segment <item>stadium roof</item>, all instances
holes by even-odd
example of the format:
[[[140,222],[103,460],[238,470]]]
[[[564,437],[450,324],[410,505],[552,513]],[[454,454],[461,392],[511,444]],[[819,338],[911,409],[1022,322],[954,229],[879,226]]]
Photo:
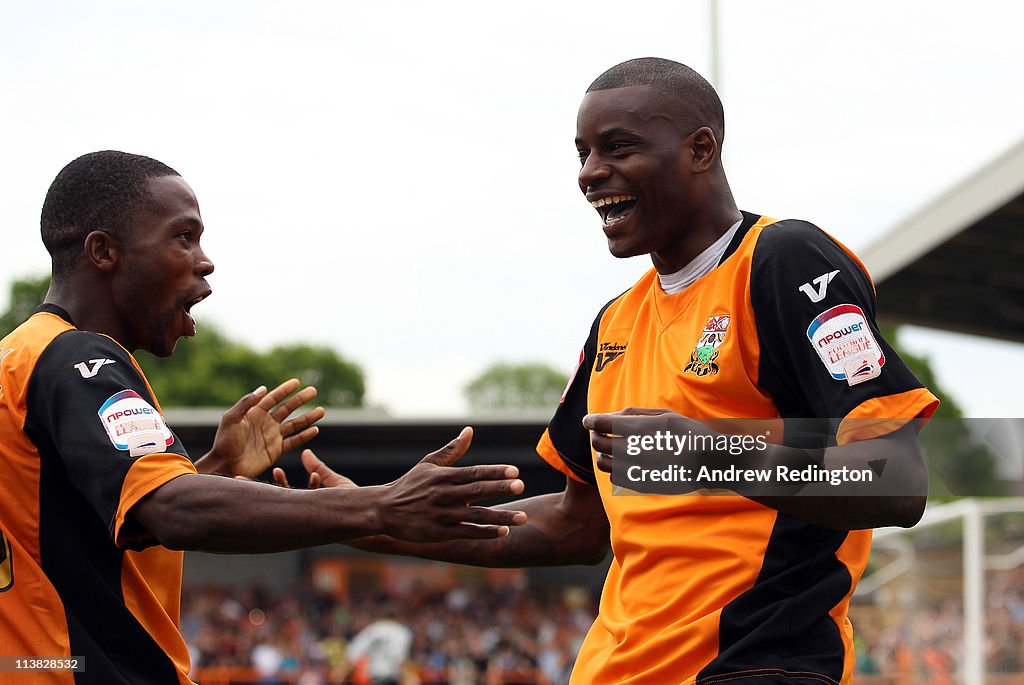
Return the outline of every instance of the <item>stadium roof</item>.
[[[498,412],[477,412],[460,416],[410,417],[393,415],[382,409],[355,409],[327,407],[328,414],[316,424],[322,428],[327,427],[343,429],[350,426],[358,426],[384,430],[389,430],[398,424],[413,429],[423,428],[429,430],[437,428],[456,431],[449,437],[454,437],[463,426],[495,426],[524,425],[545,427],[552,416],[552,409],[502,411]],[[217,427],[226,409],[210,407],[201,408],[171,407],[165,411],[169,424],[176,428],[183,427]]]
[[[457,436],[464,426],[473,426],[475,432],[470,453],[459,463],[508,463],[558,476],[559,484],[564,484],[564,477],[546,465],[535,453],[535,445],[550,419],[551,411],[535,411],[474,414],[458,417],[396,417],[380,411],[329,408],[326,417],[318,422],[319,434],[312,447],[329,466],[345,473],[358,469],[396,470],[395,477],[405,471],[427,452],[441,447]],[[212,446],[216,430],[223,413],[222,409],[204,409],[170,408],[166,413],[168,422],[193,454],[202,454]],[[284,468],[298,468],[298,454],[294,453],[284,460]]]
[[[877,285],[880,319],[1016,341],[1024,341],[1024,140],[892,229],[860,254]]]

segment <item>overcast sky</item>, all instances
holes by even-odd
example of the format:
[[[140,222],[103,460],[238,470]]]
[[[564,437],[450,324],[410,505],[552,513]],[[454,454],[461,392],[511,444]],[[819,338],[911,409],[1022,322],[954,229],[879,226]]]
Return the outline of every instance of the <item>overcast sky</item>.
[[[84,152],[112,148],[154,156],[176,168],[194,188],[207,226],[204,245],[215,262],[214,295],[194,312],[260,349],[291,340],[331,345],[365,368],[371,401],[404,416],[461,413],[463,384],[493,361],[543,361],[570,372],[597,310],[651,266],[645,258],[618,261],[608,254],[597,216],[576,186],[575,115],[581,96],[596,74],[627,58],[652,55],[677,59],[709,76],[708,0],[677,1],[359,2],[28,2],[0,0],[0,118],[0,210],[5,221],[1,306],[10,280],[47,272],[48,258],[38,237],[38,213],[47,187],[61,166]],[[855,249],[865,248],[894,224],[1024,137],[1024,8],[997,0],[833,3],[786,0],[726,0],[721,3],[721,94],[726,110],[725,165],[740,207],[759,213],[812,220]],[[909,328],[904,342],[933,359],[940,380],[973,416],[1024,416],[1024,399],[1004,378],[1024,376],[1024,346]]]

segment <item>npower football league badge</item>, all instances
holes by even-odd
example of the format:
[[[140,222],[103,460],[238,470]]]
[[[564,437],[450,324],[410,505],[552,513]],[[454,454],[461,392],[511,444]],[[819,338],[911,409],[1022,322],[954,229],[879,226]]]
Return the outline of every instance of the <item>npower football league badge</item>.
[[[840,304],[821,313],[809,325],[806,335],[832,377],[837,380],[846,380],[850,386],[880,376],[885,357],[873,334],[862,310],[854,304]]]
[[[119,450],[129,452],[132,457],[163,451],[175,441],[173,435],[167,427],[158,411],[154,408],[134,390],[126,389],[113,395],[105,401],[98,411],[99,417],[113,445]]]

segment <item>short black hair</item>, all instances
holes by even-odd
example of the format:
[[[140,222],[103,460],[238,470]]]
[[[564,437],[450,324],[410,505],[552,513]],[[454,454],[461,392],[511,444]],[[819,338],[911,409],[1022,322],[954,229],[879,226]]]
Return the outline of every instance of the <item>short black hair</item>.
[[[648,86],[673,99],[696,116],[695,127],[708,126],[716,133],[720,145],[724,137],[724,108],[714,87],[696,71],[686,65],[664,58],[646,57],[629,60],[612,67],[599,76],[588,88],[587,92],[634,86]]]
[[[104,230],[114,236],[123,238],[130,234],[135,214],[150,198],[148,183],[150,178],[179,175],[175,170],[159,161],[145,156],[110,150],[84,154],[71,162],[58,173],[47,192],[41,212],[40,229],[43,242],[51,257],[54,280],[62,280],[70,275],[82,250],[85,237],[94,230]]]

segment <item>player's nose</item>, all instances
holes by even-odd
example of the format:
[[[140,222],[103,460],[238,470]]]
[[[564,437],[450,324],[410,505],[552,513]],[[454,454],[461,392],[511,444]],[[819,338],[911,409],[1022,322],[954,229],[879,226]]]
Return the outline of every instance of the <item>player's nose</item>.
[[[215,269],[215,265],[202,248],[197,248],[196,260],[194,270],[196,274],[204,278],[213,273]]]
[[[581,168],[578,175],[578,181],[581,191],[586,193],[589,188],[603,180],[607,179],[611,174],[610,168],[606,163],[601,160],[600,156],[592,153],[588,155]]]

